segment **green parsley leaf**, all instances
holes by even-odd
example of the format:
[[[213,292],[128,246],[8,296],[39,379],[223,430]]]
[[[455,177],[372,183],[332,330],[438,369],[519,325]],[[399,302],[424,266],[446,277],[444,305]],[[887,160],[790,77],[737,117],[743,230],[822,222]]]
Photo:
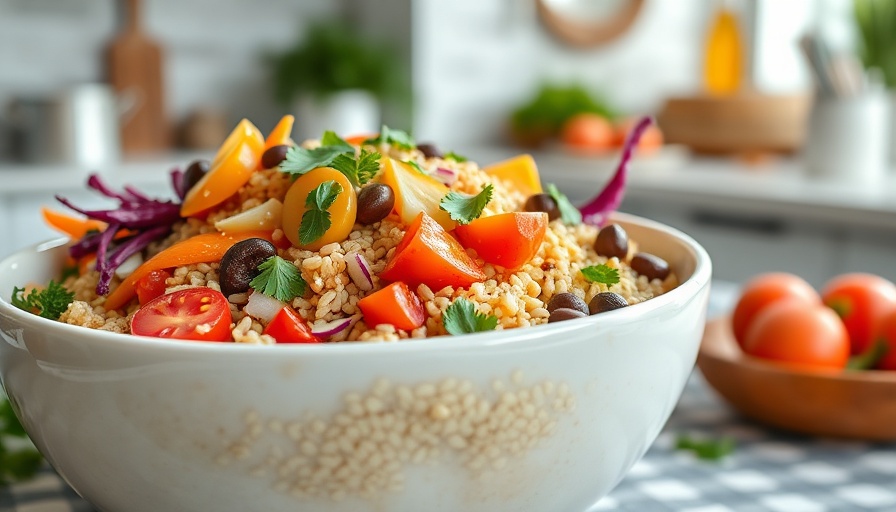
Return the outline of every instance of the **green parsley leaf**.
[[[329,130],[324,132],[323,136],[321,138],[321,146],[332,147],[338,147],[343,148],[344,152],[354,151],[354,147],[346,141],[340,137],[334,132]]]
[[[27,434],[15,414],[9,401],[0,394],[0,485],[6,485],[11,482],[25,480],[34,476],[40,468],[42,461],[41,455],[34,448],[26,446],[17,450],[13,450],[5,444],[6,438],[27,438]]]
[[[609,285],[617,284],[620,280],[618,269],[612,268],[604,264],[599,264],[582,268],[581,272],[587,281],[594,283],[594,282]]]
[[[14,287],[11,300],[11,304],[21,309],[38,315],[45,318],[56,320],[68,307],[74,299],[74,293],[69,291],[60,284],[52,280],[45,289],[35,289],[25,296],[25,288]]]
[[[443,323],[449,334],[456,335],[494,330],[499,322],[497,317],[476,312],[475,305],[470,301],[462,297],[457,299],[450,305],[446,309],[443,315]]]
[[[408,160],[403,162],[407,164],[411,167],[418,171],[419,173],[427,175],[428,173],[423,169],[419,163],[413,160]]]
[[[279,167],[280,171],[291,174],[298,175],[302,175],[316,168],[330,166],[335,159],[340,155],[347,152],[339,146],[323,146],[312,149],[307,149],[296,146],[292,146],[287,152],[285,160],[280,163]]]
[[[444,159],[449,160],[449,159],[459,163],[467,162],[469,159],[456,153],[452,151],[450,151],[442,156]]]
[[[557,205],[561,215],[562,222],[567,225],[576,225],[582,223],[582,214],[568,199],[565,195],[561,193],[553,183],[547,185],[549,195],[553,198]]]
[[[487,184],[478,195],[472,196],[453,191],[445,195],[440,202],[440,209],[449,213],[451,219],[456,221],[461,224],[466,224],[479,217],[485,207],[492,198],[493,188],[492,184]]]
[[[346,153],[339,155],[331,162],[330,166],[338,170],[348,177],[350,182],[357,187],[361,187],[371,180],[380,171],[380,161],[381,157],[380,153],[362,150],[358,158],[354,158],[355,155]]]
[[[379,135],[375,138],[365,140],[362,144],[377,145],[385,142],[386,143],[399,148],[409,150],[414,149],[416,145],[413,139],[408,133],[401,130],[393,130],[384,125],[383,125]]]
[[[708,460],[719,460],[734,452],[735,445],[734,440],[729,437],[723,437],[719,439],[694,439],[684,435],[679,435],[676,441],[675,449],[692,451],[699,459]]]
[[[339,194],[343,193],[343,188],[335,180],[329,180],[320,184],[307,195],[305,205],[308,210],[303,214],[299,230],[299,239],[302,244],[309,244],[321,238],[331,225],[331,216],[327,210],[332,206]]]
[[[307,285],[297,267],[292,263],[278,256],[272,256],[259,265],[260,274],[251,280],[250,285],[255,290],[284,302],[288,302],[298,296],[304,295]]]

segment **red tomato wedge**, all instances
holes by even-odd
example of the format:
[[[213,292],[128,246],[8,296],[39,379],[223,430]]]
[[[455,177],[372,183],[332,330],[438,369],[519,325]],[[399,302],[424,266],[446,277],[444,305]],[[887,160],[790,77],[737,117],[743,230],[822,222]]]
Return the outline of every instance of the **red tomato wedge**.
[[[231,331],[230,327],[232,319],[227,299],[218,291],[204,287],[198,287],[181,290],[157,297],[139,309],[131,319],[131,333],[137,335],[164,338],[203,341],[226,341],[231,339]]]
[[[509,269],[516,269],[532,259],[538,251],[544,238],[549,220],[548,214],[543,212],[511,212],[477,219],[465,225],[459,225],[455,230],[462,246],[476,250],[478,256],[487,262]]]
[[[397,281],[360,300],[358,305],[364,314],[364,321],[370,328],[382,324],[393,324],[397,329],[412,330],[422,326],[425,320],[425,312],[423,304],[417,295],[403,282]]]
[[[262,333],[272,336],[279,343],[320,343],[321,340],[312,333],[310,328],[302,317],[291,307],[287,305],[281,309],[264,329]]]
[[[164,294],[167,287],[165,282],[171,275],[166,269],[158,269],[150,272],[137,281],[135,285],[135,290],[140,304],[144,305],[156,298]]]
[[[393,256],[379,276],[388,281],[402,281],[412,286],[424,283],[434,291],[439,290],[447,286],[468,287],[473,283],[484,281],[486,277],[479,265],[467,253],[457,240],[447,233],[441,225],[424,212],[420,212],[396,248]]]

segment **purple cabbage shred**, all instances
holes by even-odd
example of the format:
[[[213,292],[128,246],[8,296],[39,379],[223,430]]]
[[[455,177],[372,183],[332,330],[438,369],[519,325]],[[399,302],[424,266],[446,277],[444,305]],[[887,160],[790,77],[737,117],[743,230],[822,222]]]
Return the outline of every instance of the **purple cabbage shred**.
[[[645,116],[640,119],[629,134],[624,144],[618,166],[613,176],[601,192],[595,197],[579,208],[582,214],[584,223],[600,227],[604,226],[610,215],[621,205],[624,195],[628,165],[642,135],[653,122],[650,117]]]
[[[173,224],[180,219],[180,204],[152,198],[130,186],[124,186],[121,192],[113,190],[95,173],[88,177],[87,186],[105,196],[119,201],[119,208],[104,210],[88,210],[77,207],[65,198],[57,195],[56,199],[65,206],[90,218],[109,224],[105,231],[88,233],[69,248],[69,255],[77,260],[91,253],[96,253],[96,270],[101,274],[95,291],[100,295],[107,295],[110,290],[110,283],[116,269],[127,259],[143,250],[151,243],[168,235]],[[184,196],[182,188],[182,172],[174,169],[171,173],[172,183],[178,198],[182,200]],[[132,233],[124,238],[116,239],[116,234],[122,230],[126,230]]]

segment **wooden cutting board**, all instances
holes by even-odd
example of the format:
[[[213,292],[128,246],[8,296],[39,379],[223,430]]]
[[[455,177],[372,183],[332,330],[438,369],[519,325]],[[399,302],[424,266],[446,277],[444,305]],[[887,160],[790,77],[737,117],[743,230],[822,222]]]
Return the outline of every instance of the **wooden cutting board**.
[[[121,140],[123,152],[128,154],[166,150],[169,146],[170,136],[168,123],[165,113],[162,66],[163,54],[161,47],[142,30],[140,0],[119,0],[125,11],[124,26],[108,46],[106,58],[108,80],[119,96],[122,105],[121,124]]]

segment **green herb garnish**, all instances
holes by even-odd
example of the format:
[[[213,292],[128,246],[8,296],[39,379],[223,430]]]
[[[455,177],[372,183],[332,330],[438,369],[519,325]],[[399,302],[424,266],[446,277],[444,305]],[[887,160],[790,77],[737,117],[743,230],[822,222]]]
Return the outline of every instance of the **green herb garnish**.
[[[303,214],[299,230],[299,240],[304,245],[310,244],[322,237],[331,225],[331,216],[328,210],[343,191],[342,186],[332,179],[320,184],[307,195],[305,205],[308,210]]]
[[[54,320],[58,319],[62,313],[66,311],[74,298],[74,293],[69,291],[65,288],[61,284],[51,280],[46,289],[34,289],[26,295],[25,288],[14,287],[11,299],[11,304],[21,309],[38,315],[42,317]]]
[[[429,175],[428,174],[422,167],[419,163],[413,160],[408,160],[403,162],[413,168],[420,173],[425,175]]]
[[[692,451],[699,459],[708,460],[720,460],[734,451],[735,445],[734,440],[729,437],[723,437],[719,439],[694,439],[684,435],[679,435],[676,441],[675,449]]]
[[[374,138],[365,140],[362,144],[377,145],[382,143],[386,143],[401,149],[409,150],[414,149],[416,145],[413,139],[408,133],[401,130],[393,130],[384,125],[383,125],[379,135]]]
[[[599,264],[597,265],[585,267],[580,270],[582,274],[588,282],[609,285],[617,284],[620,280],[618,269],[612,268],[604,264]]]
[[[18,420],[9,401],[4,397],[0,396],[0,485],[7,485],[14,481],[20,481],[33,477],[39,469],[43,459],[38,451],[29,446],[14,450],[7,446],[5,442],[7,438],[26,438],[27,434]]]
[[[278,256],[272,256],[259,265],[260,274],[251,280],[250,285],[255,290],[284,302],[288,302],[296,297],[304,295],[306,288],[306,284],[298,268],[292,263]]]
[[[440,202],[440,209],[449,213],[451,219],[456,221],[461,224],[467,224],[481,215],[484,208],[492,198],[493,188],[492,184],[487,184],[480,193],[473,196],[452,191],[445,195]]]
[[[469,159],[454,152],[451,151],[443,155],[443,159],[449,159],[459,163],[467,162]]]
[[[299,147],[292,147],[287,151],[286,158],[279,166],[280,171],[295,175],[301,175],[319,167],[332,167],[347,176],[352,184],[359,187],[365,184],[376,175],[379,170],[379,161],[381,154],[363,149],[356,158],[354,147],[331,131],[325,131],[321,139],[321,146],[313,149],[307,149]]]
[[[455,335],[495,330],[498,323],[497,317],[476,312],[475,305],[470,301],[462,297],[457,299],[450,305],[446,309],[443,315],[443,323],[448,333]]]
[[[562,222],[567,225],[576,225],[582,223],[582,214],[568,199],[564,194],[559,191],[555,185],[552,183],[547,186],[548,193],[550,196],[556,203],[560,212]]]
[[[371,180],[380,170],[380,161],[381,155],[377,152],[371,152],[366,150],[362,150],[356,159],[353,155],[345,154],[338,155],[329,166],[343,173],[354,186],[361,187]]]

